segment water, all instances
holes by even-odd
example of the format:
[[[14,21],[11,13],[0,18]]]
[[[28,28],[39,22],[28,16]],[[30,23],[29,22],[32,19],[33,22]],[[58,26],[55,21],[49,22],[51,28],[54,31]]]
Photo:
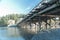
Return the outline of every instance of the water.
[[[24,38],[20,36],[15,37],[13,36],[8,35],[9,31],[9,29],[8,31],[6,27],[0,27],[0,40],[24,40]]]

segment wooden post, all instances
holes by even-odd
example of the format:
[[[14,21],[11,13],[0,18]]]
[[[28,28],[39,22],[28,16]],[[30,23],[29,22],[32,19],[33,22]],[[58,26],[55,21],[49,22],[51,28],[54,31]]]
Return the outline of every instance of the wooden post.
[[[37,34],[37,28],[36,23],[34,23],[35,25],[35,31]]]
[[[49,27],[50,25],[49,29],[51,29],[51,18],[49,24],[50,24]]]
[[[38,20],[39,26],[39,32],[41,29],[41,17],[39,15],[39,22]]]
[[[47,28],[47,15],[46,17],[46,21],[45,19],[46,25],[46,30]]]
[[[31,21],[29,22],[30,28],[30,30],[32,26],[31,25]]]

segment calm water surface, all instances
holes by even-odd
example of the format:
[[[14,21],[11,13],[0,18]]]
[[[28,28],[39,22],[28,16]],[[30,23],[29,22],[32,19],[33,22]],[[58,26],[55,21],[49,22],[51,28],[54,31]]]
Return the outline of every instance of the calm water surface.
[[[0,27],[0,40],[24,40],[23,37],[20,36],[16,37],[13,36],[11,37],[8,36],[8,31],[6,27]]]

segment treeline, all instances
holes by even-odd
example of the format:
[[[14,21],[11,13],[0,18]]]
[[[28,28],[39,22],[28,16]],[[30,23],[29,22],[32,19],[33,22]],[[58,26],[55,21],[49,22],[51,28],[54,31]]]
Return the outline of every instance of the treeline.
[[[7,15],[5,16],[0,18],[0,26],[4,26],[8,25],[7,22],[8,24],[8,20],[12,20],[10,19],[15,20],[16,23],[20,18],[24,18],[26,16],[23,14],[9,14],[11,15]]]

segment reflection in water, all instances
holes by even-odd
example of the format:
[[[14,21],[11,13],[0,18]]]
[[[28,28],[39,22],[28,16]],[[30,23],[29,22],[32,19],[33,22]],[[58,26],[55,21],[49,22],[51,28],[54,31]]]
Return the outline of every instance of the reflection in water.
[[[8,28],[6,27],[0,27],[0,40],[24,40],[21,36],[17,35],[18,33],[18,29],[13,27]]]

